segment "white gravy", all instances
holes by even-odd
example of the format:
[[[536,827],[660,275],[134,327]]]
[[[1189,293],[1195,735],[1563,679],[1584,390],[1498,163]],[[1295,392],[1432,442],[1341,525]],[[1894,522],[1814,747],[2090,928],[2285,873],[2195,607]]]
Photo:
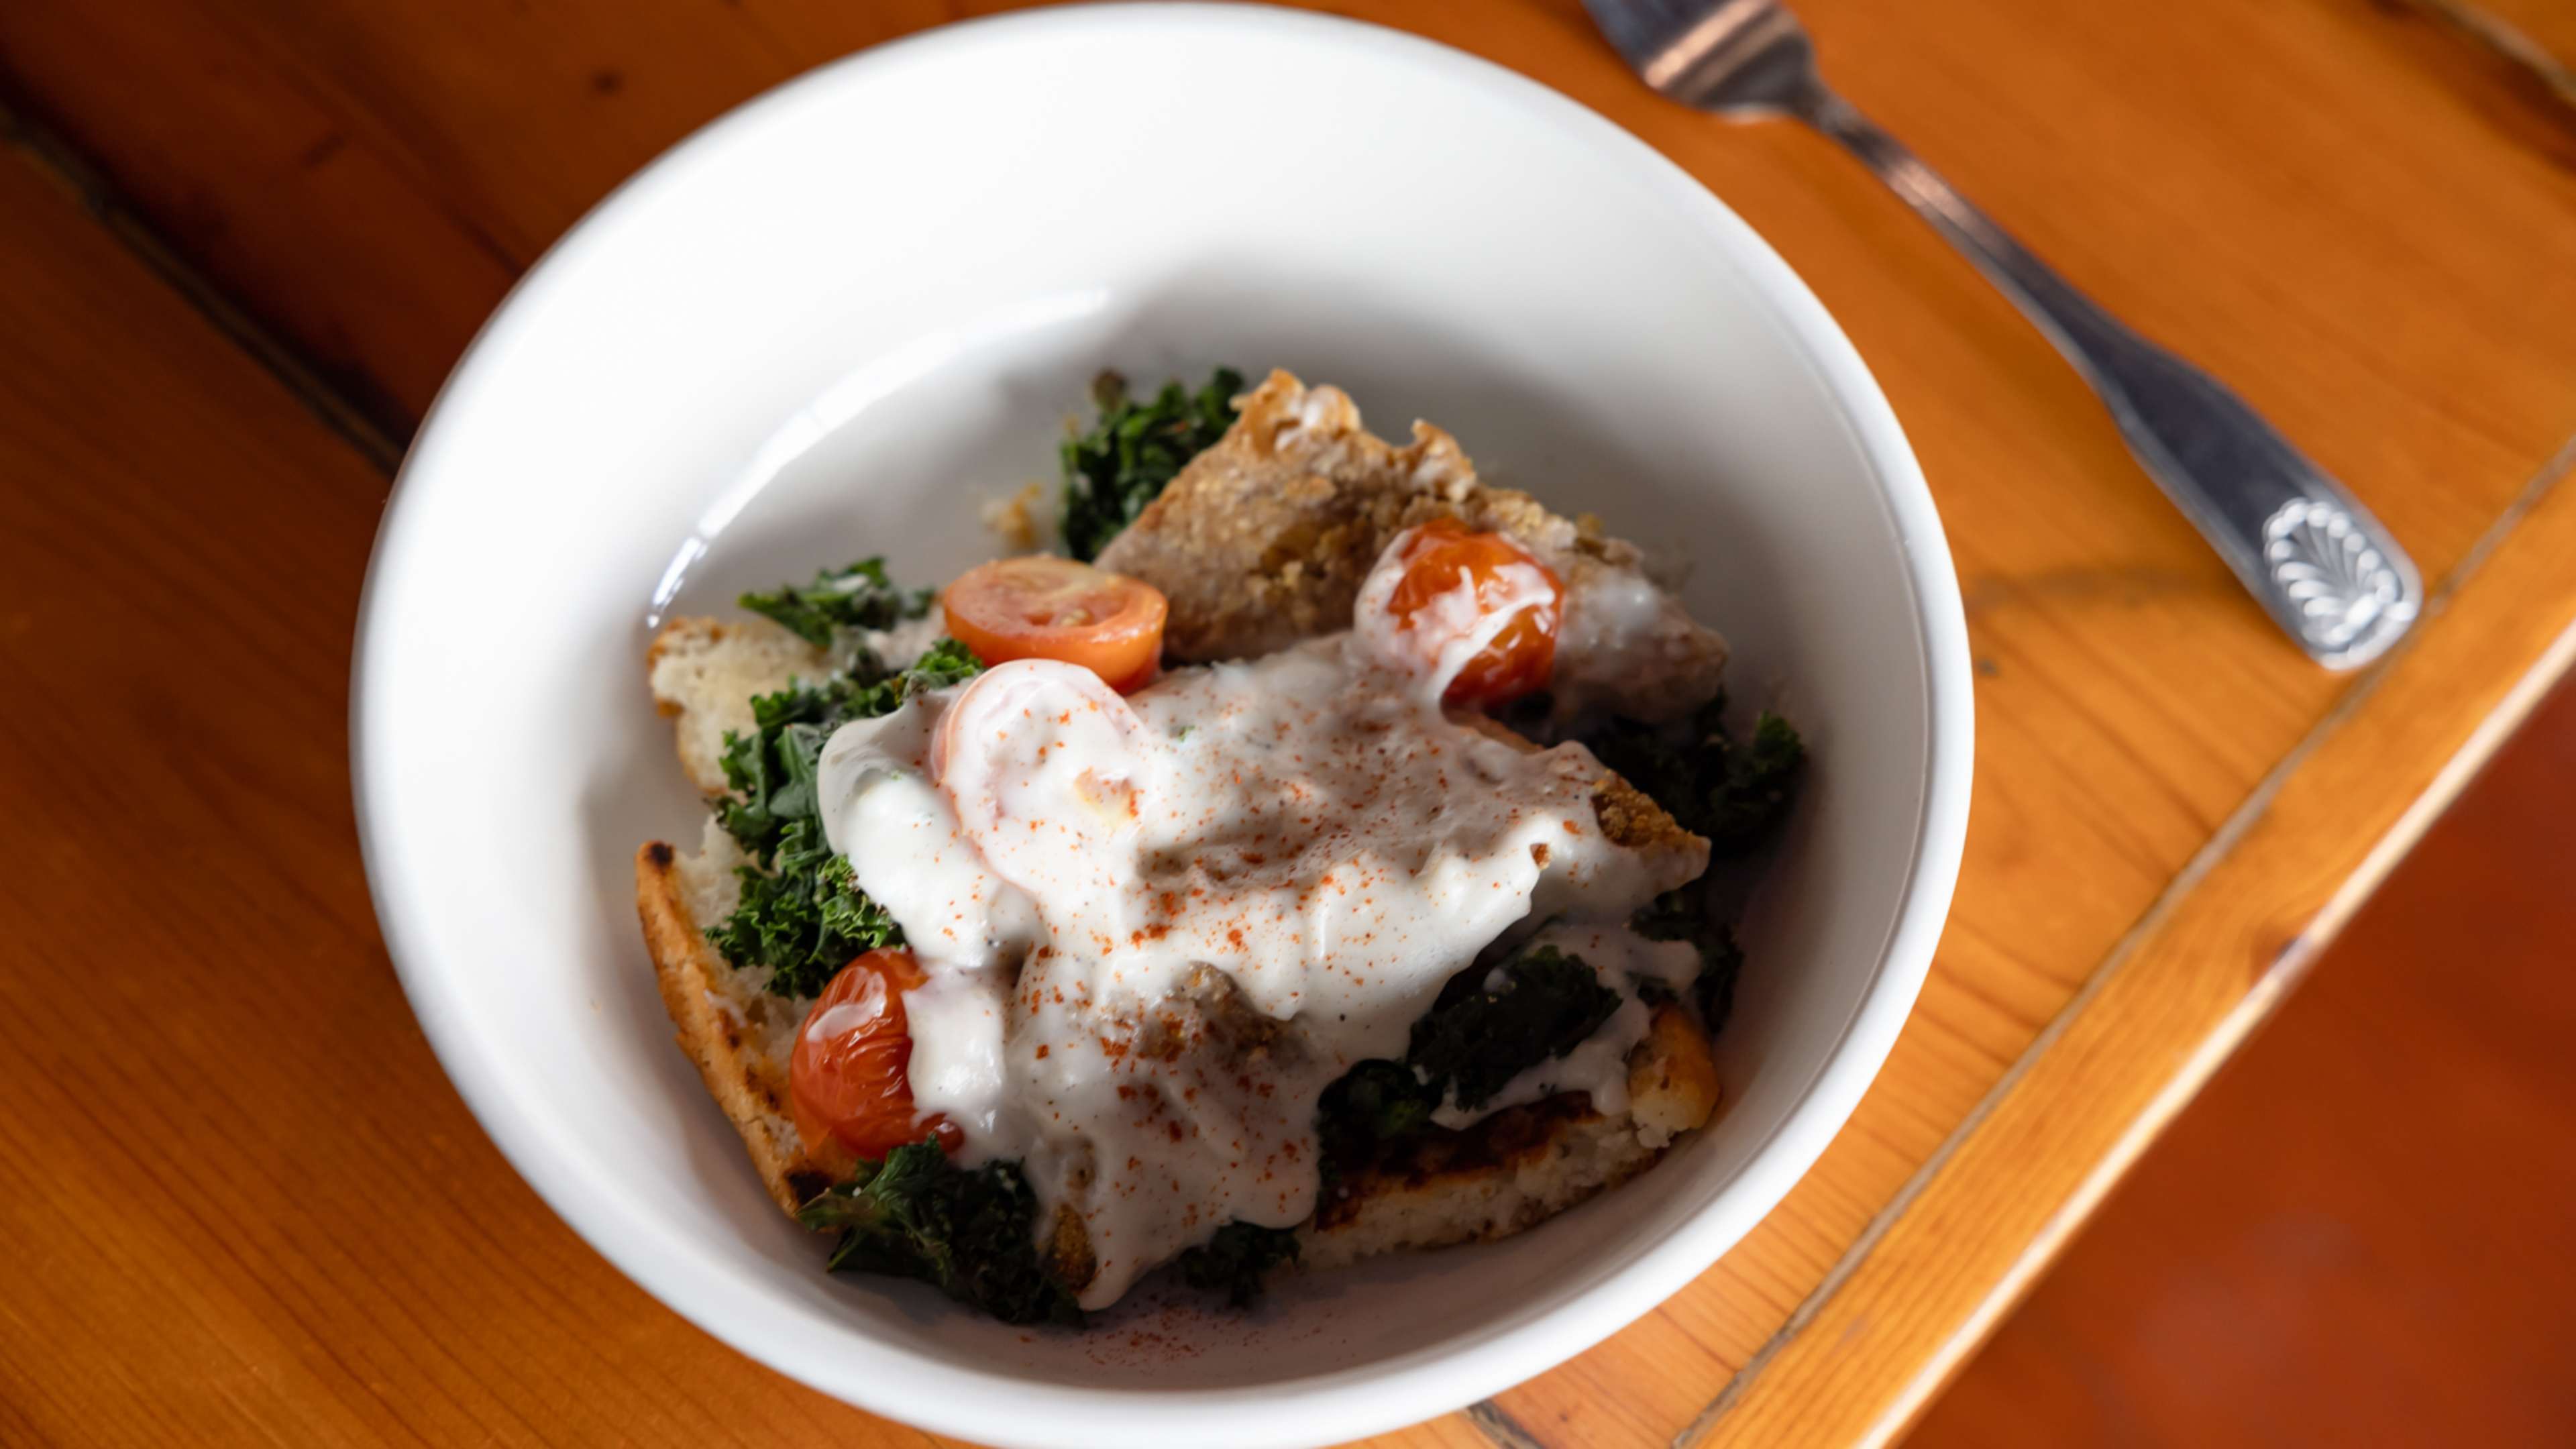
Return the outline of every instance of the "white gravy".
[[[1098,1272],[1078,1296],[1087,1309],[1111,1304],[1141,1275],[1235,1220],[1286,1228],[1310,1216],[1318,1190],[1315,1108],[1322,1090],[1360,1060],[1403,1056],[1411,1027],[1447,979],[1532,916],[1624,992],[1633,979],[1682,980],[1688,950],[1638,940],[1620,924],[1692,862],[1655,862],[1604,841],[1589,795],[1601,768],[1579,744],[1530,752],[1443,714],[1440,690],[1475,649],[1429,648],[1364,627],[1254,661],[1181,670],[1122,700],[1085,669],[1047,661],[1013,662],[834,733],[820,761],[823,822],[863,889],[899,921],[929,980],[905,998],[914,1045],[909,1078],[920,1112],[944,1114],[964,1132],[961,1162],[1020,1159],[1048,1223],[1065,1207],[1083,1219]],[[1563,1090],[1588,1089],[1609,1110],[1625,1103],[1625,1056],[1644,1032],[1645,1008],[1631,998],[1591,1042],[1516,1079],[1485,1111]]]

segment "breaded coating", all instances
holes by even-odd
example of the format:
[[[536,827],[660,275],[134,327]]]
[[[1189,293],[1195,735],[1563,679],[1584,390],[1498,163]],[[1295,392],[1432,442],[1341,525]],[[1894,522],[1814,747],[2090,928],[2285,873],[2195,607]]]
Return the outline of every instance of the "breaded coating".
[[[1554,570],[1568,591],[1554,687],[1565,707],[1599,706],[1634,718],[1661,720],[1687,712],[1717,692],[1726,652],[1722,638],[1695,622],[1642,572],[1639,549],[1601,534],[1595,520],[1560,517],[1520,491],[1485,487],[1454,437],[1418,421],[1410,445],[1398,448],[1367,432],[1349,396],[1330,386],[1309,387],[1282,370],[1239,399],[1237,421],[1215,445],[1199,455],[1099,556],[1099,566],[1152,583],[1171,600],[1165,651],[1183,662],[1256,657],[1308,637],[1349,627],[1360,585],[1387,545],[1408,527],[1439,517],[1512,537]]]

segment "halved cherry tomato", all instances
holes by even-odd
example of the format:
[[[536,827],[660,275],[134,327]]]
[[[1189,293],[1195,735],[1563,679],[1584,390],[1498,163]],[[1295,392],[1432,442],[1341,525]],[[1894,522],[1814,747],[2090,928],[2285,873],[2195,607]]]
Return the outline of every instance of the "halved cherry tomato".
[[[1150,585],[1073,560],[1049,556],[1030,556],[991,561],[968,571],[949,586],[940,599],[949,632],[989,665],[1017,659],[1050,659],[1089,668],[1120,693],[1131,692],[1152,680],[1158,663],[1168,605],[1162,593]]]
[[[1399,558],[1403,571],[1386,605],[1409,631],[1434,623],[1424,612],[1472,579],[1477,605],[1486,613],[1508,606],[1517,610],[1486,647],[1466,661],[1443,692],[1445,704],[1491,707],[1544,688],[1551,677],[1564,589],[1556,574],[1510,537],[1495,532],[1472,532],[1455,519],[1437,518],[1416,527]],[[1507,581],[1503,570],[1516,565],[1532,572]],[[1456,628],[1460,622],[1443,617],[1437,627]],[[1534,581],[1543,581],[1543,590],[1528,587]]]
[[[810,1150],[835,1144],[861,1157],[879,1158],[896,1147],[933,1138],[952,1151],[963,1136],[945,1117],[919,1121],[907,1078],[912,1048],[902,994],[927,980],[909,949],[884,947],[856,958],[833,977],[796,1033],[790,1061],[790,1095],[794,1121]]]

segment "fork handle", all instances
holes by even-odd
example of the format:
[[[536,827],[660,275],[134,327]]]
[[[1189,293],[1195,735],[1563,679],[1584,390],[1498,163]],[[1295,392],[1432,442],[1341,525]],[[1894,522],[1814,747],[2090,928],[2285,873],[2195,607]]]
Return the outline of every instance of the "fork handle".
[[[2312,657],[2330,669],[2352,669],[2375,657],[2404,633],[2421,606],[2421,578],[2403,549],[2379,521],[2223,384],[2124,327],[2031,254],[1918,158],[1823,85],[1810,83],[1790,101],[1789,111],[1852,151],[1976,265],[2090,382],[2144,469],[2208,540],[2253,595]]]

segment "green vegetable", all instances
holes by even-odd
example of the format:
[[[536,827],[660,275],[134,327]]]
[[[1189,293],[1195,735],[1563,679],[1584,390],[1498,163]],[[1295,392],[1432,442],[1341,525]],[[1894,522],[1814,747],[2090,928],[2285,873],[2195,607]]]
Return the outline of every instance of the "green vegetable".
[[[1784,816],[1803,772],[1807,752],[1795,729],[1777,714],[1761,712],[1749,740],[1738,742],[1723,729],[1724,696],[1719,695],[1678,726],[1657,727],[1619,718],[1583,738],[1604,763],[1657,801],[1687,829],[1707,837],[1718,855],[1739,853],[1758,842]]]
[[[845,677],[814,687],[797,684],[777,693],[755,697],[751,703],[755,729],[749,736],[728,731],[721,763],[732,794],[717,807],[721,823],[737,842],[765,866],[771,865],[792,825],[818,820],[817,773],[820,752],[834,728],[864,713],[854,707],[860,687]]]
[[[881,1161],[862,1161],[854,1178],[809,1200],[797,1216],[810,1229],[843,1231],[829,1263],[830,1269],[908,1277],[932,1283],[953,1298],[1014,1324],[1048,1322],[1078,1326],[1083,1317],[1073,1295],[1037,1256],[1035,1199],[1017,1163],[992,1163],[973,1170],[958,1168],[935,1143],[897,1147]]]
[[[1743,952],[1736,942],[1730,926],[1716,925],[1712,938],[1699,944],[1703,966],[1692,986],[1693,999],[1700,1011],[1705,1030],[1713,1037],[1723,1029],[1731,1018],[1735,987],[1744,963]]]
[[[1709,788],[1710,813],[1706,835],[1731,849],[1745,846],[1770,830],[1785,814],[1803,772],[1807,752],[1798,732],[1782,717],[1769,711],[1759,713],[1749,744],[1728,747],[1723,778]]]
[[[1449,980],[1430,1010],[1413,1027],[1405,1061],[1363,1060],[1329,1086],[1319,1100],[1317,1117],[1326,1169],[1367,1160],[1379,1146],[1431,1129],[1433,1113],[1451,1092],[1462,1109],[1479,1109],[1518,1073],[1553,1057],[1561,1057],[1592,1035],[1619,1005],[1621,997],[1585,962],[1550,946],[1524,950],[1491,968],[1472,967]]]
[[[1232,398],[1243,388],[1243,376],[1230,368],[1218,368],[1207,385],[1192,393],[1174,379],[1148,402],[1131,400],[1123,377],[1106,371],[1095,380],[1093,394],[1101,415],[1093,427],[1063,443],[1062,531],[1069,555],[1089,562],[1153,500],[1193,457],[1217,441],[1233,422]]]
[[[868,718],[890,713],[913,693],[943,688],[976,676],[985,668],[980,658],[958,640],[942,637],[901,671],[879,675],[853,691],[850,718]]]
[[[1406,1061],[1436,1085],[1446,1085],[1463,1109],[1477,1110],[1518,1073],[1550,1058],[1563,1056],[1591,1035],[1620,1004],[1620,993],[1602,985],[1593,969],[1580,959],[1545,945],[1521,952],[1488,971],[1471,968],[1450,980],[1431,1010],[1413,1027]]]
[[[770,875],[747,867],[737,869],[742,891],[736,910],[706,933],[722,955],[739,968],[770,970],[766,990],[794,1001],[817,995],[843,966],[869,950],[902,944],[902,933],[889,914],[856,886],[847,861],[822,849],[820,828],[801,821],[790,831],[795,843],[780,851],[778,872]]]
[[[926,613],[932,594],[930,590],[905,591],[890,583],[881,558],[870,557],[838,570],[823,569],[809,585],[784,584],[769,593],[747,592],[739,597],[740,606],[773,619],[819,648],[830,648],[836,628],[882,629]]]
[[[1804,773],[1807,752],[1796,730],[1774,712],[1761,712],[1749,737],[1739,742],[1723,729],[1725,698],[1721,693],[1679,725],[1658,727],[1620,718],[1584,738],[1604,763],[1656,800],[1685,827],[1710,839],[1715,855],[1739,854],[1759,843],[1785,815]],[[1664,894],[1636,917],[1635,928],[1652,939],[1691,941],[1703,963],[1690,992],[1711,1035],[1725,1026],[1744,957],[1728,926],[1714,916],[1704,882]]]
[[[1327,1162],[1362,1157],[1373,1144],[1405,1138],[1428,1126],[1442,1096],[1441,1084],[1427,1081],[1410,1066],[1400,1062],[1374,1058],[1358,1064],[1326,1088],[1318,1103],[1318,1122]]]
[[[1237,1220],[1222,1225],[1208,1243],[1187,1250],[1175,1261],[1185,1281],[1194,1287],[1213,1292],[1222,1291],[1233,1308],[1247,1307],[1259,1297],[1268,1271],[1297,1258],[1299,1252],[1295,1229],[1264,1227]]]
[[[1731,1014],[1733,991],[1745,959],[1730,927],[1710,913],[1703,884],[1695,884],[1664,893],[1633,919],[1632,926],[1648,939],[1689,941],[1696,947],[1702,965],[1691,986],[1692,998],[1698,1008],[1706,1031],[1713,1036],[1722,1030]]]
[[[833,731],[846,721],[889,714],[912,692],[943,687],[979,673],[981,662],[960,643],[942,638],[905,670],[884,673],[872,660],[862,660],[862,673],[758,697],[752,702],[755,729],[749,736],[728,732],[722,764],[732,793],[717,807],[721,825],[759,864],[738,869],[742,898],[733,913],[706,933],[712,943],[737,968],[768,970],[767,990],[793,1000],[816,994],[844,964],[868,950],[902,943],[902,934],[890,915],[858,889],[847,861],[829,849],[819,812],[817,774],[820,752]]]

